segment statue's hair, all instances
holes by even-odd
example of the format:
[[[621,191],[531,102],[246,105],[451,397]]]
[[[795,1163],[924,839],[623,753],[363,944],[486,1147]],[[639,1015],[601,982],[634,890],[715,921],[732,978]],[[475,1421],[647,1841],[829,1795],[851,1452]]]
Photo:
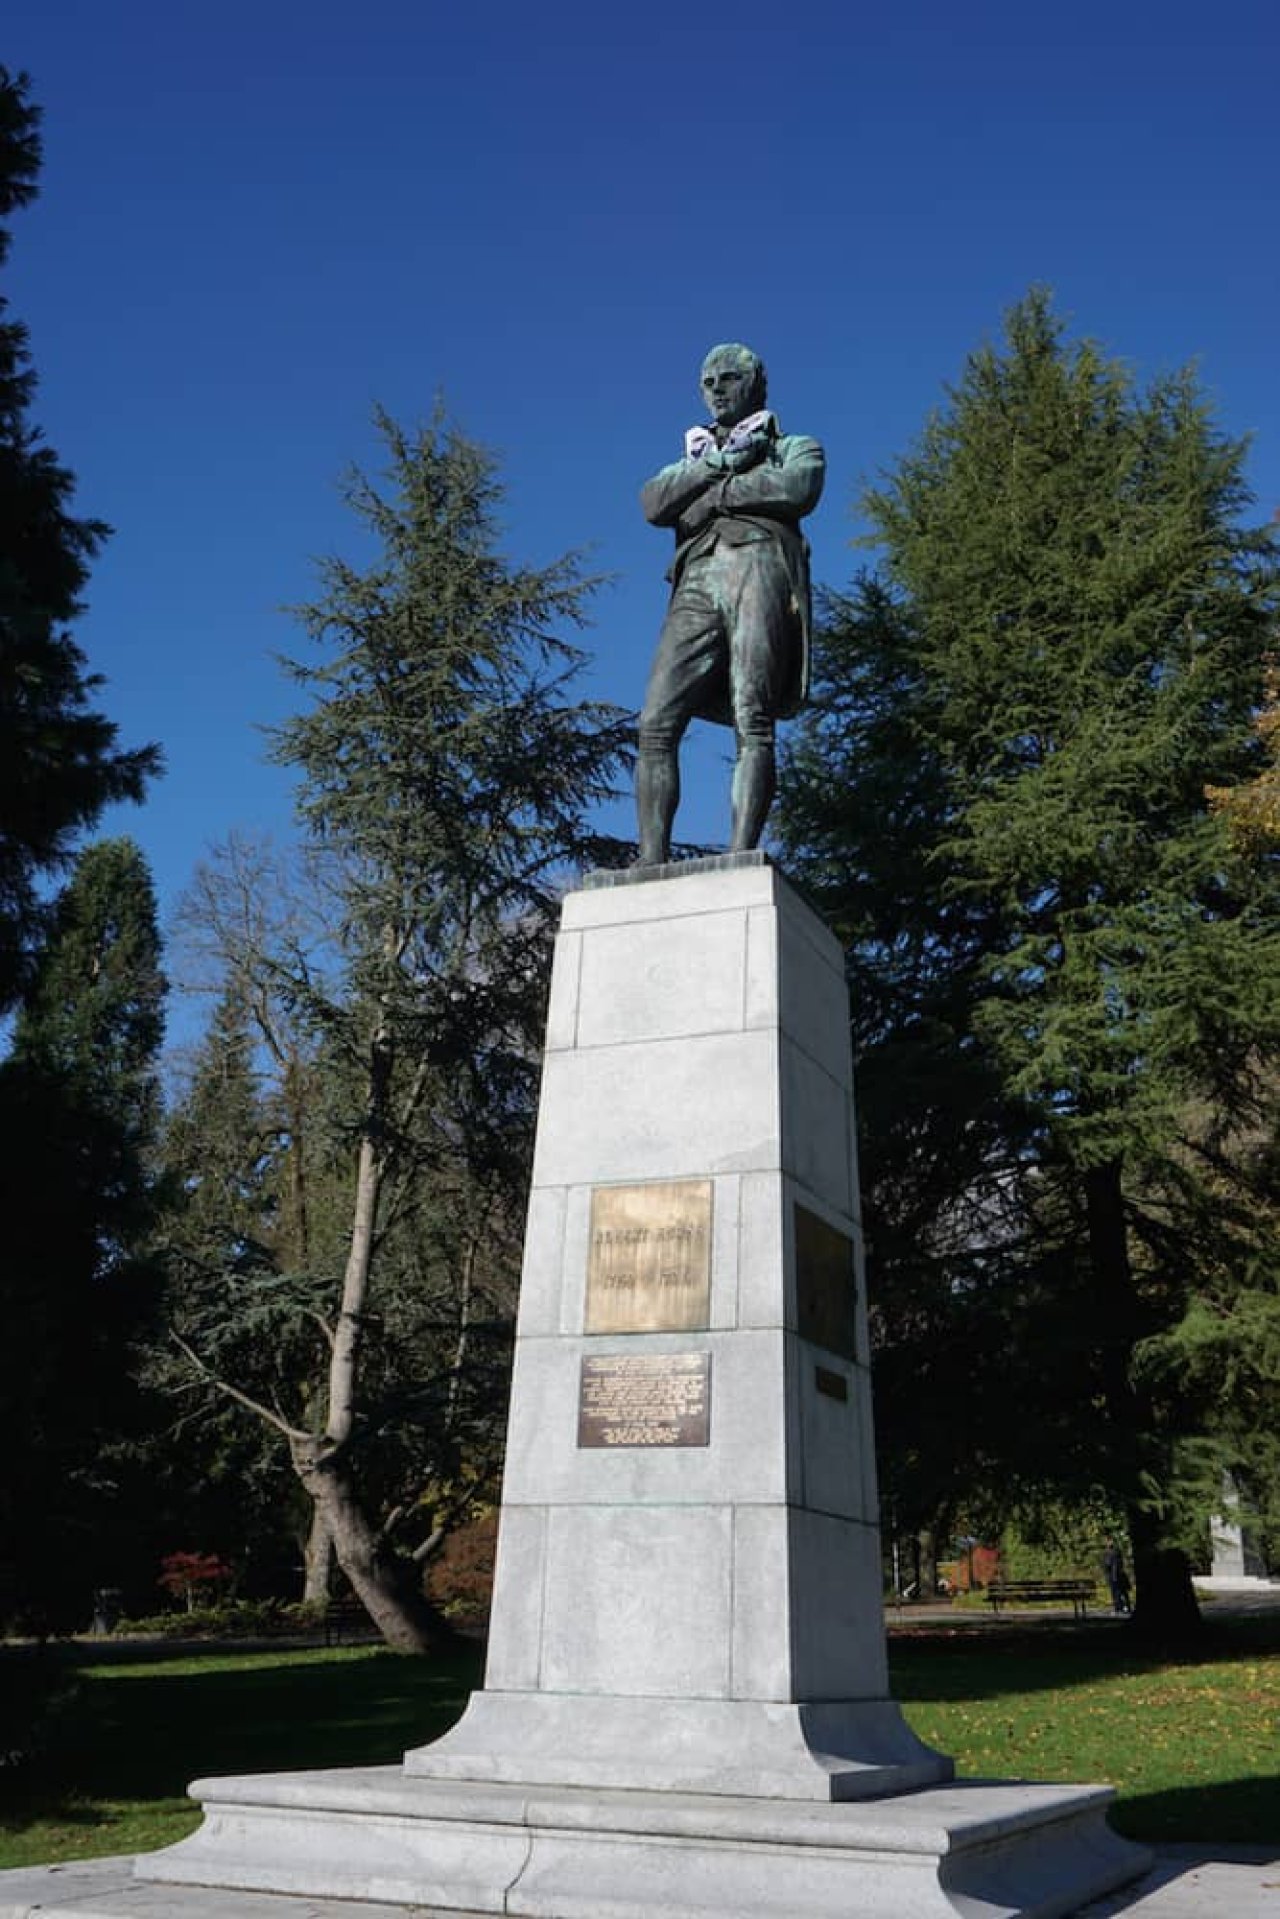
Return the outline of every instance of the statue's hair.
[[[750,371],[753,381],[752,403],[753,411],[763,408],[767,398],[767,377],[764,363],[754,351],[742,343],[728,342],[714,345],[704,357],[701,372],[703,378],[713,362],[730,359],[738,366]]]

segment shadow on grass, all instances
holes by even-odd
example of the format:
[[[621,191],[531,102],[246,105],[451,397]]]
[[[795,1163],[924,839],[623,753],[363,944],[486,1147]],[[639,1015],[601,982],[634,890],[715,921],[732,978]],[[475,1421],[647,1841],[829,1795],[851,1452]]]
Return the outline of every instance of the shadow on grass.
[[[101,1826],[127,1800],[173,1817],[191,1780],[214,1774],[397,1763],[407,1748],[439,1736],[458,1717],[482,1674],[479,1646],[427,1659],[394,1655],[380,1648],[192,1655],[187,1650],[113,1647],[106,1661],[94,1648],[53,1648],[58,1707],[29,1763],[0,1766],[0,1826],[13,1834],[37,1820],[56,1820],[69,1827]],[[1166,1667],[1168,1657],[1141,1649],[1111,1625],[1063,1625],[1055,1631],[913,1632],[891,1638],[892,1691],[901,1702],[992,1702],[1014,1694],[1037,1694]],[[1111,1815],[1119,1831],[1144,1840],[1256,1841],[1280,1833],[1280,1779],[1275,1774],[1136,1794],[1123,1800]],[[1205,1660],[1249,1660],[1280,1650],[1280,1620],[1273,1617],[1216,1623],[1199,1655]],[[0,1687],[17,1676],[16,1659],[41,1656],[0,1648]]]
[[[1274,1856],[1280,1862],[1280,1773],[1267,1776],[1132,1795],[1118,1802],[1109,1813],[1110,1823],[1125,1836],[1148,1843],[1175,1843],[1190,1840],[1212,1846],[1258,1842],[1260,1834],[1274,1835]]]
[[[1004,1696],[1053,1691],[1121,1675],[1160,1671],[1167,1667],[1264,1657],[1280,1652],[1280,1613],[1212,1621],[1194,1651],[1162,1649],[1134,1637],[1128,1628],[1111,1621],[1042,1621],[1030,1626],[930,1626],[892,1631],[888,1645],[892,1694],[898,1701],[992,1701]]]
[[[190,1672],[156,1664],[150,1651],[131,1661],[115,1656],[109,1669],[85,1670],[94,1657],[59,1649],[60,1659],[79,1667],[76,1696],[30,1764],[0,1775],[0,1823],[12,1827],[39,1817],[73,1821],[97,1816],[84,1802],[180,1798],[192,1779],[212,1774],[397,1763],[406,1748],[436,1737],[460,1715],[470,1690],[479,1683],[483,1656],[477,1647],[446,1656],[413,1659],[376,1648],[308,1659],[283,1653],[251,1666],[214,1660]]]

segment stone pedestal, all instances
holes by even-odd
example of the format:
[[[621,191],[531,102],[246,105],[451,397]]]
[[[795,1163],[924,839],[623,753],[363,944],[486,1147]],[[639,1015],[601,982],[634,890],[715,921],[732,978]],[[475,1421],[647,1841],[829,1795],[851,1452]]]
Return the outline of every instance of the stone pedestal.
[[[102,1899],[103,1913],[153,1912],[157,1886],[195,1919],[197,1886],[354,1901],[543,1919],[796,1919],[797,1914],[1049,1919],[1144,1871],[1148,1856],[1106,1829],[1106,1788],[949,1783],[952,1765],[913,1736],[887,1692],[845,982],[836,941],[760,854],[592,883],[567,899],[556,953],[521,1302],[486,1686],[450,1733],[391,1768],[197,1782],[206,1824],[187,1842],[137,1861],[136,1908]]]
[[[567,899],[555,958],[525,1258],[486,1686],[452,1734],[405,1759],[414,1776],[824,1800],[881,1795],[950,1777],[950,1763],[920,1746],[888,1699],[865,1309],[860,1274],[847,993],[838,943],[761,855],[701,872],[582,890]],[[704,1368],[707,1405],[698,1433],[666,1443],[616,1420],[598,1446],[579,1443],[583,1380],[603,1363],[612,1370],[611,1403],[660,1399],[686,1363]]]

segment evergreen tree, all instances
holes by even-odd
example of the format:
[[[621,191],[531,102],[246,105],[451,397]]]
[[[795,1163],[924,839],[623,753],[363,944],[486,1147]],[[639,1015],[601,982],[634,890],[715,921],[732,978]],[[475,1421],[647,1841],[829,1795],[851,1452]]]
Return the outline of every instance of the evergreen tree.
[[[158,749],[119,750],[114,727],[91,703],[100,681],[86,672],[86,660],[65,629],[80,612],[89,563],[108,532],[102,521],[75,518],[69,509],[74,482],[28,418],[35,381],[24,326],[7,317],[7,302],[0,296],[0,1012],[13,1005],[43,928],[40,881],[65,867],[77,834],[94,824],[107,803],[140,798],[146,778],[159,768]],[[9,250],[8,215],[34,199],[40,159],[39,110],[30,102],[28,77],[0,66],[0,267]]]
[[[2,1167],[6,1245],[0,1272],[0,1309],[9,1332],[0,1361],[0,1398],[10,1431],[23,1435],[24,1470],[7,1476],[0,1525],[0,1615],[37,1624],[86,1623],[92,1586],[124,1578],[131,1558],[122,1520],[128,1483],[126,1455],[139,1427],[132,1344],[145,1327],[156,1293],[147,1249],[156,1198],[149,1165],[158,1114],[156,1062],[161,1041],[164,991],[152,883],[135,845],[116,839],[88,847],[54,906],[49,940],[16,1027],[12,1054],[0,1069],[0,1111],[8,1144]]]
[[[213,1551],[236,1570],[237,1590],[258,1597],[285,1593],[304,1544],[307,1505],[270,1429],[244,1417],[232,1401],[192,1389],[190,1369],[174,1339],[200,1344],[228,1377],[270,1399],[292,1393],[317,1368],[316,1329],[304,1316],[324,1302],[300,1280],[288,1284],[281,1275],[306,1270],[289,1207],[290,1165],[305,1148],[300,1127],[291,1132],[274,1091],[257,1066],[261,1043],[241,981],[220,993],[185,1086],[167,1114],[160,1151],[169,1195],[160,1237],[165,1277],[164,1328],[151,1347],[146,1372],[158,1392],[156,1429],[147,1449],[164,1509],[169,1550]]]
[[[182,1235],[193,1256],[218,1270],[260,1262],[274,1233],[278,1205],[273,1174],[277,1135],[261,1098],[251,1021],[243,990],[234,983],[218,997],[187,1088],[169,1115],[165,1130],[165,1155],[182,1185]]]
[[[1184,1320],[1165,1337],[1153,1342],[1143,1357],[1159,1377],[1175,1372],[1198,1396],[1207,1426],[1217,1442],[1207,1462],[1219,1492],[1222,1473],[1229,1474],[1243,1496],[1246,1519],[1257,1529],[1268,1565],[1280,1567],[1280,1068],[1272,1066],[1266,1078],[1269,1115],[1260,1126],[1243,1125],[1224,1144],[1232,1189],[1241,1190],[1249,1227],[1248,1256],[1219,1271],[1205,1295],[1192,1298]],[[1208,787],[1209,805],[1225,818],[1233,846],[1239,855],[1274,871],[1280,851],[1280,669],[1273,655],[1267,665],[1264,700],[1252,723],[1259,747],[1259,767],[1235,787]],[[1204,1502],[1219,1510],[1219,1501],[1210,1495]]]
[[[349,1199],[342,1268],[323,1317],[325,1369],[319,1405],[286,1413],[219,1376],[219,1384],[283,1433],[300,1479],[323,1516],[341,1566],[389,1642],[418,1648],[434,1630],[421,1590],[420,1561],[440,1523],[439,1502],[388,1470],[387,1434],[451,1430],[456,1457],[468,1402],[463,1358],[479,1337],[486,1266],[504,1269],[530,1151],[546,980],[558,892],[567,867],[618,856],[586,823],[589,807],[608,793],[628,738],[622,714],[569,694],[582,657],[563,635],[583,623],[589,587],[572,556],[537,570],[515,566],[500,553],[496,515],[500,492],[491,458],[440,418],[412,436],[379,414],[389,464],[385,488],[352,474],[346,497],[379,549],[364,571],[336,559],[322,566],[321,597],[297,611],[323,659],[288,669],[313,703],[277,731],[275,758],[299,772],[299,810],[335,904],[340,946],[333,966],[305,936],[239,941],[239,952],[306,1022],[324,1059],[331,1133],[344,1149]],[[397,1394],[387,1337],[409,1295],[387,1281],[420,1262],[449,1268],[455,1358],[415,1392]],[[409,1509],[427,1532],[414,1546],[397,1528]],[[481,1426],[501,1416],[482,1393],[471,1409]]]
[[[1097,1475],[1127,1508],[1138,1578],[1138,1624],[1161,1630],[1194,1623],[1194,1597],[1169,1518],[1179,1439],[1191,1412],[1176,1382],[1136,1363],[1145,1343],[1175,1325],[1203,1277],[1247,1251],[1240,1217],[1210,1175],[1223,1134],[1262,1106],[1264,1059],[1280,1037],[1275,982],[1280,953],[1268,876],[1234,859],[1204,787],[1233,784],[1257,765],[1252,727],[1280,581],[1274,540],[1241,527],[1244,448],[1216,431],[1191,373],[1174,374],[1139,392],[1130,373],[1087,343],[1069,346],[1043,292],[1034,292],[1008,315],[1005,345],[979,350],[917,447],[864,502],[883,564],[832,608],[823,648],[824,686],[791,756],[782,830],[792,864],[818,893],[849,944],[862,1007],[862,1089],[881,1300],[907,1346],[960,1324],[998,1343],[1004,1422],[976,1411],[988,1474]],[[903,1194],[924,1247],[925,1281],[910,1272]]]
[[[305,917],[316,935],[315,914],[298,914],[299,888],[284,860],[238,840],[203,867],[182,915],[190,942],[209,950],[218,940],[238,982],[219,999],[191,1078],[166,1127],[164,1162],[182,1197],[166,1225],[167,1317],[172,1333],[152,1353],[150,1376],[177,1401],[177,1412],[153,1454],[170,1490],[171,1543],[213,1546],[255,1590],[288,1591],[293,1566],[306,1560],[304,1597],[321,1601],[330,1591],[331,1536],[320,1506],[307,1524],[276,1428],[244,1418],[243,1401],[194,1392],[188,1353],[206,1370],[305,1430],[323,1419],[330,1353],[325,1330],[344,1267],[352,1204],[349,1066],[309,1046],[276,990],[287,945],[282,928]],[[377,1300],[362,1329],[359,1422],[352,1443],[362,1501],[390,1552],[402,1545],[408,1575],[434,1558],[451,1528],[496,1499],[520,1241],[519,1199],[506,1175],[491,1169],[487,1182],[430,1136],[438,1105],[401,1150],[405,1173],[383,1214],[377,1261]]]

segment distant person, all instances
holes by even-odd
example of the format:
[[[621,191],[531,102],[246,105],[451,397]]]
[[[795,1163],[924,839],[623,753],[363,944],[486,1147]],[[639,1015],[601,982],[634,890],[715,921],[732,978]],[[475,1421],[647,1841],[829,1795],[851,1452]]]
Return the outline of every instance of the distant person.
[[[1114,1538],[1109,1538],[1102,1559],[1103,1571],[1110,1593],[1114,1614],[1127,1615],[1132,1612],[1130,1579],[1121,1552]]]

